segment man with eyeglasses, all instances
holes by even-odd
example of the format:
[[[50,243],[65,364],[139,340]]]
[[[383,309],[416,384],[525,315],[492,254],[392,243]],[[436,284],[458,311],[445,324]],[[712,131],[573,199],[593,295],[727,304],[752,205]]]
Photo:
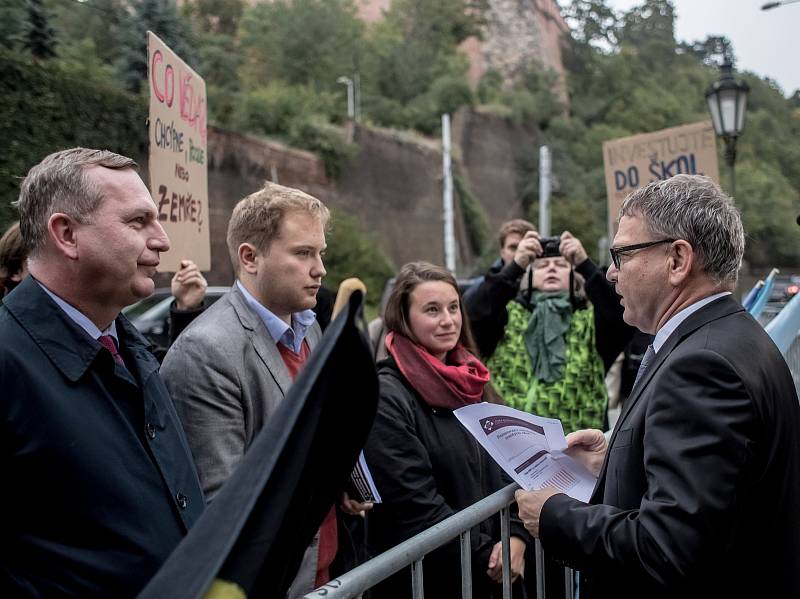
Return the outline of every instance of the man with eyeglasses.
[[[800,434],[800,407],[790,372],[780,353],[759,324],[731,297],[744,251],[744,234],[739,214],[732,201],[708,177],[682,175],[653,183],[630,194],[621,208],[619,229],[611,251],[613,263],[607,274],[621,296],[625,321],[655,335],[609,444],[599,431],[580,431],[567,437],[571,453],[599,477],[588,505],[549,488],[530,492],[517,491],[520,515],[531,533],[541,538],[545,552],[582,572],[581,598],[800,596]]]

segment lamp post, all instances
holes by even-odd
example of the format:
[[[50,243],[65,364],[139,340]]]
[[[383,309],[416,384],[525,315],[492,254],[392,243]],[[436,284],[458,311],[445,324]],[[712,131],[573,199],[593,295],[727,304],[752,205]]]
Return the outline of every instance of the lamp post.
[[[347,86],[347,114],[349,119],[354,120],[355,116],[354,86],[354,80],[348,77],[342,76],[337,79],[337,83],[343,84]]]
[[[705,93],[715,132],[717,136],[722,138],[725,144],[725,158],[730,171],[730,188],[731,196],[735,197],[735,177],[736,143],[743,130],[747,99],[749,87],[745,82],[734,78],[730,58],[726,56],[720,68],[721,72],[720,78],[712,84]]]

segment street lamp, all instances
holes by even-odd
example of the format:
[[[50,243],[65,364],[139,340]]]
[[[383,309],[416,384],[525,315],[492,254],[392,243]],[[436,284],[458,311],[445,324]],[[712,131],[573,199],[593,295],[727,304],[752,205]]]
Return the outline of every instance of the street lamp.
[[[725,144],[725,158],[730,170],[731,195],[735,197],[735,175],[734,166],[736,158],[736,143],[743,130],[747,98],[749,87],[745,82],[734,78],[732,72],[732,65],[729,58],[725,57],[724,63],[720,66],[721,76],[717,81],[713,82],[705,93],[715,132],[717,136],[722,138]]]
[[[349,119],[354,120],[355,114],[354,88],[354,84],[353,79],[348,77],[342,76],[337,79],[337,83],[343,84],[347,86],[347,114]]]

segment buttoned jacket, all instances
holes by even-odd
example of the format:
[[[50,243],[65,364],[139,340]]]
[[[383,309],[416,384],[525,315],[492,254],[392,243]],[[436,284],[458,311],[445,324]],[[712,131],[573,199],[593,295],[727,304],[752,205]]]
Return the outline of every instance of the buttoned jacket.
[[[618,420],[589,506],[559,494],[545,502],[541,515],[541,537],[545,551],[589,575],[580,595],[587,597],[625,597],[800,596],[800,443],[800,408],[792,377],[782,356],[760,325],[729,296],[713,301],[688,317],[668,338],[633,389]]]
[[[30,276],[6,300],[0,311],[0,420],[2,424],[2,469],[4,478],[0,567],[0,596],[25,596],[132,597],[147,582],[204,510],[204,500],[184,432],[158,373],[158,363],[147,349],[147,343],[123,315],[115,320],[125,366],[117,365],[109,352],[71,320]]]

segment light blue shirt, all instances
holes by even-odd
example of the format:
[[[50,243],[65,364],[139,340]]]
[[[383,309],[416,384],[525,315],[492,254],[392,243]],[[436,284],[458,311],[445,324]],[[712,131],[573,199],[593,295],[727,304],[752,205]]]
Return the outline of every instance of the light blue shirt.
[[[68,303],[48,289],[38,280],[36,282],[71,319],[86,332],[91,338],[96,340],[102,335],[111,335],[119,348],[119,344],[115,321],[112,321],[111,325],[102,331],[85,315],[72,305]]]
[[[282,344],[296,353],[300,353],[303,341],[309,329],[315,322],[316,316],[313,310],[308,310],[292,313],[291,317],[292,325],[290,326],[278,317],[252,296],[244,286],[237,279],[236,284],[248,303],[260,318],[274,341]]]
[[[730,292],[722,292],[702,299],[681,310],[672,316],[656,334],[652,344],[656,354],[669,337],[685,319],[698,310],[715,300],[730,294]]]

